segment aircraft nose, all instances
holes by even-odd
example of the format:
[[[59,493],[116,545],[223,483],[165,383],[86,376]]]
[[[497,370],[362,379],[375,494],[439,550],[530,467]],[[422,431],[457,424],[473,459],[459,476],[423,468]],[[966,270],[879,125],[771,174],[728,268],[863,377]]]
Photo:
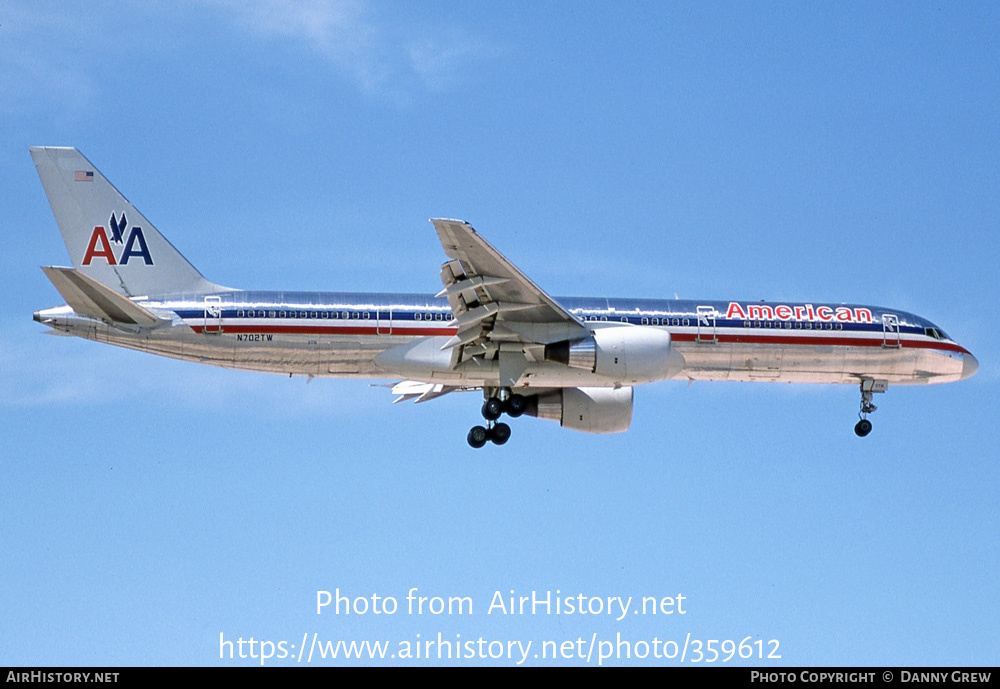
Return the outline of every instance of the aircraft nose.
[[[963,355],[963,367],[961,375],[962,379],[968,378],[976,373],[979,367],[978,361],[970,352],[965,352]]]

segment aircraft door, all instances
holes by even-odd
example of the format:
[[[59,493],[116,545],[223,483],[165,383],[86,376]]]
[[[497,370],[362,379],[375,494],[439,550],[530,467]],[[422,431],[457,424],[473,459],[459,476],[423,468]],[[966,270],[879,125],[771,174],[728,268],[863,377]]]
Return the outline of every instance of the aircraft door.
[[[716,322],[717,312],[714,307],[705,305],[697,306],[697,327],[696,342],[705,343],[717,343]]]
[[[204,322],[203,333],[208,334],[222,334],[222,312],[221,297],[217,296],[206,296],[204,300]]]
[[[391,335],[391,322],[392,312],[391,308],[378,308],[376,315],[376,335]]]
[[[900,328],[897,315],[893,314],[883,314],[882,318],[884,339],[883,346],[889,348],[897,348],[901,347],[900,334]]]

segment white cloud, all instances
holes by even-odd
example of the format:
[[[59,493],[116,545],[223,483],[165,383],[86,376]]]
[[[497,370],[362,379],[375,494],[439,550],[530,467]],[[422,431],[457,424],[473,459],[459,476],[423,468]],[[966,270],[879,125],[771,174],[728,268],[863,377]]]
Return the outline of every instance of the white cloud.
[[[474,60],[492,56],[497,51],[487,44],[471,37],[463,29],[443,30],[411,40],[407,45],[407,53],[410,68],[420,77],[426,87],[432,91],[441,91],[449,88],[458,77],[464,67]]]
[[[439,91],[449,87],[473,61],[493,55],[496,51],[483,41],[471,38],[465,30],[457,27],[426,25],[404,26],[379,16],[374,7],[361,0],[215,0],[214,4],[227,10],[238,26],[257,35],[274,39],[296,41],[327,61],[365,92],[397,95],[419,90]]]
[[[195,22],[233,27],[241,41],[251,37],[264,55],[311,54],[365,94],[404,100],[423,92],[440,92],[456,85],[476,62],[493,56],[498,52],[463,28],[432,19],[405,23],[364,0],[191,0],[187,3],[156,2],[115,8],[73,4],[10,2],[0,17],[0,115],[26,116],[49,111],[68,118],[79,117],[105,98],[102,87],[119,62],[140,49],[144,54],[153,49],[161,63],[170,63],[179,52],[170,46],[182,46]]]
[[[325,58],[346,74],[365,90],[375,90],[386,78],[385,56],[381,55],[376,30],[372,24],[362,3],[355,0],[249,0],[219,0],[218,4],[228,11],[239,27],[257,35],[274,39],[295,41]]]

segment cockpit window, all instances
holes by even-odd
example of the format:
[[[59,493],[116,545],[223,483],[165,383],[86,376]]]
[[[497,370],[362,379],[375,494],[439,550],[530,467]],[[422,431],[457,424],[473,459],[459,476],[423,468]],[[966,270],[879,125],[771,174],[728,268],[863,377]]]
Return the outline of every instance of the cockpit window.
[[[938,340],[949,340],[948,336],[941,330],[935,327],[925,327],[925,334],[928,336]]]

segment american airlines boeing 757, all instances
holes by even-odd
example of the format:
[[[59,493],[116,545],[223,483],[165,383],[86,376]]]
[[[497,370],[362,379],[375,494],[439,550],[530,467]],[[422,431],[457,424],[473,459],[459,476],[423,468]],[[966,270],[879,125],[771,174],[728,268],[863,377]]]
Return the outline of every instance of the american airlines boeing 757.
[[[431,219],[447,258],[439,270],[443,288],[437,295],[412,294],[248,291],[220,286],[207,280],[74,148],[32,147],[31,154],[74,267],[42,268],[67,305],[35,312],[34,319],[60,333],[180,359],[224,367],[298,376],[397,379],[391,390],[402,400],[426,401],[454,391],[482,390],[484,425],[475,425],[466,437],[472,447],[508,442],[511,430],[500,418],[525,414],[559,422],[563,427],[593,433],[617,433],[630,428],[635,385],[671,379],[853,384],[859,387],[861,399],[856,435],[868,436],[874,396],[890,386],[952,382],[974,375],[979,365],[974,356],[927,319],[894,309],[853,304],[550,297],[464,221]]]

